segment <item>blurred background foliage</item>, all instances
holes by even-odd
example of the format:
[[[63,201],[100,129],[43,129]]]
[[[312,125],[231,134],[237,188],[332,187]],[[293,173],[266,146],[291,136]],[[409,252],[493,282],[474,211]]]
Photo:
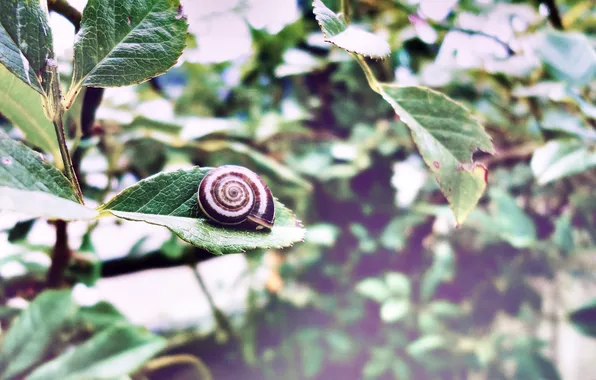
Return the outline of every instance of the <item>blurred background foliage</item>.
[[[187,48],[176,67],[152,81],[132,87],[102,90],[88,89],[66,115],[72,132],[82,109],[99,103],[93,122],[83,132],[77,157],[84,193],[99,205],[109,195],[157,172],[192,166],[245,165],[263,176],[277,198],[293,210],[308,228],[305,242],[288,249],[218,257],[189,246],[162,228],[108,219],[94,224],[70,223],[68,240],[75,253],[67,274],[77,300],[88,307],[103,298],[107,324],[118,324],[122,314],[168,339],[161,355],[178,355],[172,362],[151,361],[134,378],[292,379],[593,379],[596,343],[578,334],[596,335],[595,283],[596,261],[596,107],[595,4],[589,0],[526,1],[456,0],[353,0],[352,23],[387,38],[393,51],[389,59],[370,62],[380,80],[435,88],[468,107],[492,136],[498,155],[474,157],[489,168],[488,190],[465,224],[457,228],[445,200],[413,144],[408,130],[385,101],[370,89],[355,59],[324,41],[307,0],[204,0],[183,2],[190,27]],[[2,327],[6,327],[24,304],[42,290],[55,237],[51,224],[8,213],[0,215]],[[58,14],[52,14],[56,49],[66,84],[72,58],[72,26]],[[56,350],[87,337],[69,334]],[[20,132],[4,119],[1,128],[18,139]],[[339,11],[339,1],[326,0],[326,6]],[[70,1],[81,10],[85,1]]]

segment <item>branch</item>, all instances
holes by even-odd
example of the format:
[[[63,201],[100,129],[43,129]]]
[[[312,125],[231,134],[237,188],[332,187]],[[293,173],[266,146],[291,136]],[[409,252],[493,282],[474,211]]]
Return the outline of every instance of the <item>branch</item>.
[[[563,30],[564,28],[559,10],[556,4],[555,0],[543,0],[542,2],[547,8],[549,12],[548,18],[553,27],[559,30]]]
[[[47,286],[51,288],[58,288],[63,284],[64,274],[70,260],[71,252],[68,246],[67,223],[60,220],[55,222],[56,232],[56,241],[52,253],[52,261],[47,276]]]
[[[73,7],[65,0],[48,0],[48,9],[62,15],[64,17],[73,24],[76,33],[80,30],[81,17],[81,13],[77,9]]]
[[[125,257],[103,261],[101,267],[101,278],[113,277],[141,271],[145,270],[176,267],[186,265],[195,265],[201,262],[219,257],[207,251],[193,247],[189,255],[185,254],[179,259],[172,259],[160,251],[154,251],[138,257]]]
[[[81,142],[85,142],[93,136],[93,124],[94,126],[96,112],[102,100],[104,92],[104,88],[98,88],[88,87],[85,91],[82,105],[80,126],[81,130]],[[79,144],[79,147],[73,152],[73,164],[75,169],[75,173],[80,177],[80,167],[82,159],[86,149],[80,146],[86,146],[86,144]]]

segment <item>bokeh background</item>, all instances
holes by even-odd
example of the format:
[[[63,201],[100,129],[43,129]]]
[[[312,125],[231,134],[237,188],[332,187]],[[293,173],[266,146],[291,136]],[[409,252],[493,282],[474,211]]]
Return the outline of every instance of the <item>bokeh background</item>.
[[[166,74],[137,86],[106,89],[81,155],[81,181],[90,206],[153,174],[193,166],[243,165],[262,175],[280,201],[292,209],[308,230],[304,242],[288,249],[251,252],[218,257],[185,244],[165,228],[104,217],[96,224],[69,223],[69,246],[76,251],[69,273],[77,301],[86,306],[102,300],[111,303],[131,321],[169,338],[167,352],[198,356],[214,379],[596,379],[596,340],[581,334],[570,321],[567,314],[596,297],[596,122],[595,3],[589,0],[525,1],[462,0],[353,0],[353,23],[390,41],[391,57],[370,63],[381,81],[432,87],[467,105],[491,135],[499,155],[475,157],[489,168],[487,192],[464,225],[457,227],[446,202],[417,151],[407,129],[386,102],[370,89],[356,61],[347,53],[324,42],[308,0],[188,0],[183,2],[190,26],[187,47],[178,64]],[[1,213],[0,222],[0,274],[5,316],[22,306],[42,285],[55,239],[54,225],[19,214]],[[74,27],[58,14],[50,15],[60,68],[67,79],[72,67]],[[176,379],[199,378],[195,369],[176,364],[152,373],[150,378]],[[0,127],[17,138],[20,132],[4,119]],[[68,115],[80,112],[82,95]],[[326,0],[326,6],[339,10],[339,1]],[[69,1],[81,11],[85,0]]]

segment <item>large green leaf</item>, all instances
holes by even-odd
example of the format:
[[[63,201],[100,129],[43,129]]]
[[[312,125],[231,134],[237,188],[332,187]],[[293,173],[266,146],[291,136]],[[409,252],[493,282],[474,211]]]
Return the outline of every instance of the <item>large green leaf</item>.
[[[107,212],[124,219],[145,222],[167,227],[182,239],[194,245],[218,254],[243,252],[248,249],[261,248],[285,247],[302,240],[304,235],[304,230],[291,211],[276,200],[276,216],[275,225],[270,232],[254,231],[246,231],[218,226],[210,222],[201,214],[197,202],[197,191],[199,183],[212,168],[196,168],[188,170],[180,170],[169,173],[161,173],[146,179],[127,189],[99,208],[100,211]]]
[[[60,160],[61,158],[56,136],[53,125],[45,116],[42,107],[41,99],[38,93],[33,90],[4,67],[0,65],[0,112],[25,133],[27,141],[33,145],[38,147],[47,152],[51,153],[55,159]]]
[[[6,135],[0,132],[0,211],[5,210],[22,212],[35,216],[53,219],[73,220],[80,219],[93,219],[98,215],[97,211],[86,207],[78,203],[71,184],[62,173],[48,162],[43,155],[34,151],[22,144],[11,139]]]
[[[325,38],[325,41],[329,42],[347,51],[373,58],[382,58],[387,56],[391,53],[389,44],[381,38],[371,33],[352,26],[348,26],[343,17],[335,13],[325,6],[323,2],[319,0],[313,0],[313,11]]]
[[[590,41],[584,34],[573,32],[547,31],[542,37],[537,44],[537,52],[538,54],[557,78],[576,85],[584,85],[590,83],[596,76],[596,52]]]
[[[54,56],[51,30],[48,19],[47,1],[7,0],[0,2],[0,62],[21,80],[44,96],[47,115],[53,117],[59,102],[60,96],[57,66]]]
[[[47,59],[51,58],[52,40],[51,31],[48,23],[47,10],[42,8],[47,6],[45,1],[6,0],[0,3],[0,62],[19,78],[40,93],[44,94],[44,87],[41,83],[48,79],[44,76],[37,73],[46,73]]]
[[[586,171],[596,166],[596,148],[578,140],[555,140],[549,142],[545,145],[534,152],[531,162],[531,168],[539,184],[543,185],[558,179]]]
[[[90,0],[84,10],[80,29],[75,40],[74,68],[71,86],[66,97],[66,104],[70,105],[82,86],[101,87],[113,87],[124,86],[142,82],[165,72],[174,65],[182,53],[185,43],[188,25],[182,11],[179,0],[124,0],[120,1]]]
[[[141,367],[144,363],[163,349],[167,343],[165,339],[135,327],[129,326],[114,326],[94,336],[86,342],[77,347],[64,353],[55,359],[37,368],[27,379],[32,380],[59,379],[64,380],[87,379],[111,379],[126,375]]]
[[[65,324],[74,317],[77,307],[72,299],[70,291],[56,291],[50,290],[40,294],[16,320],[3,338],[0,350],[0,379],[11,379],[29,369],[34,365],[42,360],[46,354],[56,342],[58,333]]]
[[[441,190],[449,202],[458,224],[462,224],[482,195],[486,186],[487,170],[484,166],[472,163],[472,153],[478,149],[494,154],[494,148],[490,137],[481,126],[464,107],[442,94],[427,88],[419,87],[403,87],[380,83],[379,90],[384,99],[390,103],[402,121],[411,129],[413,138],[424,160],[433,173],[439,184]]]
[[[585,334],[589,336],[596,337],[596,299],[594,299],[577,309],[570,314],[569,317],[573,325],[580,331]]]

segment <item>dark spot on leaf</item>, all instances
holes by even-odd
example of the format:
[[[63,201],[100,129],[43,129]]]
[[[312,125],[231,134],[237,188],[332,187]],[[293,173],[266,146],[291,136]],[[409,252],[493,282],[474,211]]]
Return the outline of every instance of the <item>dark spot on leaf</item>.
[[[0,163],[2,163],[4,165],[12,165],[13,162],[11,158],[9,157],[3,157],[1,158],[0,159]]]
[[[440,167],[440,165],[438,161],[434,161],[433,164],[435,168],[439,169]]]
[[[130,25],[131,25],[131,18],[129,15],[127,18],[127,24]]]
[[[188,17],[184,14],[182,5],[179,5],[177,11],[176,19],[178,19],[178,20],[183,18],[185,19]]]

